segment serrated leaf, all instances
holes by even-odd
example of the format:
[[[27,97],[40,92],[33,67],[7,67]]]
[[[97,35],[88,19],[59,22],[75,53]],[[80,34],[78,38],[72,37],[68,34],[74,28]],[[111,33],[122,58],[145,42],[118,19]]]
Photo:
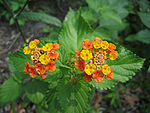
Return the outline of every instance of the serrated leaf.
[[[12,102],[18,98],[21,93],[21,84],[17,83],[12,77],[10,78],[3,83],[0,88],[0,105],[3,104],[1,105],[6,104],[7,104]]]
[[[150,13],[146,13],[138,12],[138,14],[140,18],[144,25],[148,27],[149,29],[150,27]]]
[[[90,88],[89,84],[82,80],[75,85],[72,85],[70,81],[67,79],[68,80],[63,80],[59,82],[57,87],[56,88],[56,96],[61,107],[64,112],[65,113],[86,113],[87,110],[90,104],[89,98],[90,100],[92,93],[92,92]]]
[[[59,36],[59,42],[61,47],[59,48],[61,48],[61,52],[64,52],[61,54],[65,56],[61,56],[64,58],[60,58],[64,61],[66,60],[67,56],[70,56],[70,54],[74,54],[74,53],[77,49],[81,47],[81,43],[86,37],[88,33],[93,32],[90,27],[80,15],[79,12],[77,13],[73,16],[74,17],[70,19],[64,23],[64,26]]]
[[[48,100],[47,98],[48,104],[49,112],[56,113],[62,113],[62,110],[56,96],[56,91],[57,83],[59,82],[56,81],[54,82],[53,83],[49,85],[49,91],[48,89],[49,93],[48,91],[47,96]]]
[[[132,76],[134,76],[136,72],[137,72],[141,69],[143,64],[145,60],[146,59],[143,59],[137,56],[130,51],[121,46],[119,46],[117,47],[119,55],[119,56],[116,60],[112,61],[109,60],[107,63],[113,70],[114,75],[114,79],[110,80],[108,80],[104,79],[101,83],[95,83],[93,80],[90,84],[94,85],[92,86],[94,87],[102,89],[109,89],[113,87],[119,82],[125,82],[132,78]]]
[[[95,10],[95,12],[99,13],[101,10],[102,15],[104,12],[102,11],[106,8],[110,8],[111,10],[115,10],[117,13],[121,18],[125,18],[128,14],[128,10],[126,8],[127,4],[128,6],[128,1],[126,0],[86,0],[86,1],[88,5],[91,9]]]
[[[6,55],[10,58],[9,59],[8,63],[10,71],[14,74],[12,75],[15,75],[16,80],[21,81],[27,77],[27,75],[28,74],[24,73],[24,69],[25,65],[24,64],[28,61],[30,61],[30,59],[28,55],[24,55],[23,52],[19,51],[16,52],[8,55]]]
[[[19,18],[26,20],[38,21],[43,22],[49,24],[55,25],[60,27],[62,25],[61,21],[57,18],[53,16],[47,14],[34,12],[24,12],[20,14]]]
[[[142,30],[137,33],[138,34],[133,35],[129,35],[126,39],[128,41],[132,41],[130,42],[134,41],[138,41],[148,44],[150,44],[150,30],[146,29],[144,30]]]
[[[36,104],[38,104],[44,99],[48,86],[48,84],[44,82],[38,80],[34,80],[33,82],[28,83],[25,87],[25,93],[29,100]]]

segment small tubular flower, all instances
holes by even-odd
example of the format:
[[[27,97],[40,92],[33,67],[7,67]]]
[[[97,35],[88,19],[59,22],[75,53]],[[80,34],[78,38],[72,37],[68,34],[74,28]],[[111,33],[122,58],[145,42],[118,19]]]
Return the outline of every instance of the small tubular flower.
[[[80,49],[76,51],[75,50],[75,54],[78,59],[80,57],[80,53],[81,53]]]
[[[102,70],[103,74],[107,75],[111,73],[111,67],[110,67],[106,64],[102,66]]]
[[[83,80],[87,82],[91,82],[92,80],[92,76],[87,75],[84,71],[83,76],[84,74]]]
[[[75,60],[75,67],[76,69],[80,69],[80,71],[83,71],[85,67],[85,61],[80,58],[81,59]]]
[[[112,80],[114,78],[113,69],[109,66],[107,65],[107,61],[108,59],[113,60],[115,60],[119,55],[117,51],[115,51],[116,47],[113,43],[109,43],[106,41],[102,41],[101,38],[97,37],[96,37],[92,40],[94,41],[91,41],[88,39],[83,40],[82,43],[82,47],[81,51],[79,48],[76,52],[75,50],[75,56],[78,58],[76,59],[74,64],[75,68],[81,70],[79,71],[84,71],[83,74],[84,75],[83,80],[86,80],[84,81],[88,82],[92,81],[92,78],[96,83],[100,83],[104,80],[102,79]]]
[[[116,48],[116,47],[113,43],[109,43],[109,45],[108,50],[111,51],[115,50]]]
[[[94,79],[96,83],[99,83],[103,81],[103,78],[101,77],[97,77],[99,78]]]
[[[104,77],[108,79],[106,80],[110,80],[114,79],[114,73],[111,73],[107,75]]]
[[[43,64],[39,63],[37,63],[36,66],[36,71],[38,75],[43,75],[45,72],[46,74],[45,67]]]
[[[101,46],[101,42],[99,41],[95,41],[93,44],[93,45],[95,49],[99,49]]]
[[[35,78],[35,77],[39,76],[43,79],[45,79],[46,78],[48,73],[47,71],[52,72],[54,72],[56,70],[55,61],[58,60],[59,56],[59,52],[58,52],[54,50],[59,49],[59,44],[53,43],[48,43],[46,44],[42,47],[38,48],[37,46],[40,42],[39,40],[35,39],[35,40],[30,42],[28,47],[27,45],[23,50],[24,54],[30,54],[30,58],[33,65],[32,65],[28,62],[25,63],[24,73],[25,71],[25,73],[29,73],[29,74],[31,78]]]
[[[43,64],[45,64],[45,65],[49,63],[50,59],[50,57],[48,55],[44,54],[39,57],[39,61]]]
[[[94,70],[95,72],[96,66],[94,64],[90,63],[86,65],[84,70],[87,75],[89,75],[93,74]]]
[[[34,41],[36,42],[37,46],[40,42],[38,39],[34,39]]]
[[[33,47],[34,49],[37,45],[36,41],[31,41],[29,44],[29,48],[33,49]]]
[[[119,55],[117,51],[112,51],[111,53],[110,51],[109,58],[111,60],[116,60],[114,59],[118,58]]]
[[[53,44],[52,43],[48,43],[44,46],[43,47],[42,49],[45,51],[51,51],[49,50],[53,49]]]
[[[103,77],[104,75],[102,72],[102,70],[98,70],[94,71],[94,72],[92,76],[93,79],[95,79],[99,77]]]
[[[23,51],[25,55],[28,54],[32,53],[31,52],[31,49],[27,46],[25,47],[24,47]]]
[[[59,52],[58,52],[54,50],[50,50],[52,51],[47,51],[47,55],[48,55],[50,59],[56,59],[54,60],[58,59],[59,55]]]
[[[25,64],[24,72],[27,73],[29,72],[30,64],[31,63],[27,62]]]
[[[49,70],[49,72],[54,72],[56,69],[55,62],[54,61],[50,61],[46,66],[46,70]]]
[[[59,49],[60,48],[59,44],[52,44],[54,50],[55,49]]]
[[[97,37],[96,37],[92,40],[95,42],[96,41],[100,41],[101,42],[102,41],[101,38]]]
[[[86,50],[92,48],[94,46],[92,44],[94,43],[88,39],[86,39],[82,41],[82,46],[83,44],[82,48]]]
[[[101,44],[102,49],[107,49],[109,47],[109,43],[106,41],[102,41]]]
[[[84,60],[91,60],[89,59],[93,58],[92,53],[89,52],[89,50],[82,50],[80,54],[80,57]]]

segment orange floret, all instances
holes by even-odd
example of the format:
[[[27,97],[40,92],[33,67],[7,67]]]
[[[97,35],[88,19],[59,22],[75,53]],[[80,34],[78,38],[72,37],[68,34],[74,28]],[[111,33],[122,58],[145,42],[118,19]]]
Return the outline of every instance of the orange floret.
[[[83,44],[82,48],[85,49],[89,49],[93,47],[93,42],[88,39],[86,39],[82,41],[82,46]]]
[[[94,80],[96,81],[94,82],[99,83],[103,81],[103,78],[101,77],[99,77]]]
[[[114,59],[118,58],[119,55],[117,51],[112,51],[111,53],[110,51],[109,58],[111,60],[116,60]]]
[[[101,38],[97,37],[96,36],[93,40],[94,42],[97,41],[102,41]]]
[[[58,52],[54,50],[50,50],[52,51],[47,51],[47,54],[50,58],[51,59],[57,60],[59,56],[59,52]]]
[[[116,48],[116,47],[113,43],[109,43],[109,45],[108,50],[111,51],[115,50]]]
[[[31,63],[27,62],[25,64],[24,72],[27,73],[29,72],[30,64]]]
[[[54,72],[56,69],[55,62],[54,61],[50,61],[47,65],[44,66],[46,66],[46,70],[49,70],[49,72]]]
[[[91,82],[92,80],[92,74],[91,76],[87,75],[84,71],[83,76],[84,74],[83,80],[87,82]]]
[[[53,43],[55,44],[51,44],[53,45],[53,49],[59,49],[60,48],[59,44]]]
[[[78,59],[80,57],[80,53],[81,53],[80,49],[76,51],[75,50],[75,54]]]
[[[104,75],[102,72],[102,70],[97,70],[93,73],[92,78],[95,79],[101,77],[105,76]]]
[[[110,73],[110,74],[105,76],[106,79],[107,77],[107,80],[112,80],[114,77],[114,73]]]
[[[41,43],[40,42],[38,39],[34,39],[34,40],[36,43],[37,44]]]
[[[43,64],[39,63],[37,63],[36,66],[36,73],[39,75],[43,75],[46,71],[45,70],[45,66]]]
[[[79,58],[79,60],[75,60],[75,67],[76,69],[80,69],[80,71],[83,71],[85,67],[85,61]]]

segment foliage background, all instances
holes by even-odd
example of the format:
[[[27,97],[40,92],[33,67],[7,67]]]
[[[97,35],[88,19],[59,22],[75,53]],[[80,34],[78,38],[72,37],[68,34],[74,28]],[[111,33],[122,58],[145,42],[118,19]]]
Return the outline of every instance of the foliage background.
[[[96,90],[92,106],[95,110],[92,111],[94,112],[98,111],[109,112],[117,112],[121,113],[125,112],[142,113],[140,112],[149,113],[150,109],[149,102],[150,104],[149,97],[149,78],[149,62],[150,55],[149,51],[150,35],[150,4],[148,0],[93,0],[85,0],[56,0],[56,1],[48,0],[44,2],[33,0],[35,1],[30,1],[28,5],[18,18],[19,23],[25,33],[26,23],[31,22],[35,23],[38,21],[45,23],[43,28],[39,30],[42,34],[30,34],[25,37],[30,37],[26,40],[30,40],[35,37],[39,37],[39,38],[44,36],[58,41],[58,35],[62,28],[62,21],[66,22],[68,18],[72,18],[74,10],[80,9],[81,15],[90,26],[103,37],[108,40],[114,41],[124,46],[139,56],[146,59],[141,72],[137,73],[135,77],[127,83],[119,84],[114,88],[109,91],[101,90]],[[2,13],[0,13],[0,17],[2,22],[9,23],[14,30],[15,28],[14,22],[5,8],[1,7]],[[20,94],[20,85],[23,78],[16,77],[15,79],[9,79],[9,83],[12,83],[12,86],[8,88],[9,89],[13,89],[11,87],[15,87],[16,92],[15,96]],[[8,2],[14,12],[16,12],[24,5],[25,1],[19,2],[21,1],[13,0]],[[19,104],[25,105],[23,108],[27,109],[34,105],[28,102],[28,98],[23,99],[25,102],[21,99],[17,100]],[[43,98],[43,93],[37,93],[37,96],[41,97],[37,100],[33,98],[32,102],[36,103],[36,104],[40,103]],[[26,89],[26,95],[30,97],[33,94],[27,84]],[[4,82],[3,77],[2,79],[3,87],[5,87],[8,81]],[[37,104],[36,109],[40,112],[41,108]],[[47,86],[45,83],[41,83],[41,87]],[[37,83],[33,81],[33,87],[37,85]],[[20,81],[18,83],[14,82],[14,80]],[[11,53],[16,50],[11,49]],[[45,88],[39,92],[44,92]],[[61,95],[59,92],[55,95]],[[56,101],[54,98],[50,101]],[[126,67],[131,68],[128,64]],[[6,88],[3,92],[8,91]],[[0,6],[2,6],[2,2],[0,2]],[[20,53],[20,57],[24,58]],[[55,83],[54,85],[49,87],[55,87]],[[13,101],[16,97],[12,97]],[[4,101],[7,102],[7,97]],[[12,69],[10,66],[10,70],[16,70]],[[11,40],[8,37],[7,40]],[[59,85],[64,84],[63,82]],[[65,19],[66,13],[67,15]],[[66,91],[69,89],[65,89]],[[10,58],[14,59],[13,57]],[[21,72],[18,73],[22,74]],[[88,111],[91,112],[91,110]]]

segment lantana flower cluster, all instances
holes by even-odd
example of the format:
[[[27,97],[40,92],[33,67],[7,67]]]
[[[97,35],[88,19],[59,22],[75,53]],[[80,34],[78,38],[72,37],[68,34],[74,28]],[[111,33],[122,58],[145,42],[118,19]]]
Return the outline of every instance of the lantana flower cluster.
[[[109,43],[106,41],[102,41],[101,38],[97,37],[96,37],[92,40],[94,41],[90,41],[89,39],[84,39],[82,42],[82,47],[81,51],[80,49],[76,51],[75,50],[75,54],[78,59],[75,60],[75,68],[81,70],[79,71],[84,71],[83,74],[84,75],[83,80],[87,81],[85,82],[89,82],[93,79],[98,83],[102,82],[104,78],[108,80],[112,80],[114,78],[113,69],[107,64],[106,64],[108,59],[112,60],[112,61],[118,58],[119,53],[115,50],[116,48],[116,47],[113,43]]]
[[[25,63],[24,73],[25,71],[25,73],[29,73],[29,75],[33,78],[37,77],[37,75],[41,77],[43,79],[45,79],[47,77],[47,73],[49,73],[46,71],[53,72],[56,70],[55,61],[59,59],[59,52],[58,52],[54,50],[59,49],[59,44],[53,43],[48,43],[43,46],[44,47],[38,48],[37,46],[40,42],[40,41],[36,39],[32,41],[31,41],[28,46],[24,47],[23,51],[25,55],[29,54],[31,55],[30,60],[31,58],[32,65],[28,62]]]

